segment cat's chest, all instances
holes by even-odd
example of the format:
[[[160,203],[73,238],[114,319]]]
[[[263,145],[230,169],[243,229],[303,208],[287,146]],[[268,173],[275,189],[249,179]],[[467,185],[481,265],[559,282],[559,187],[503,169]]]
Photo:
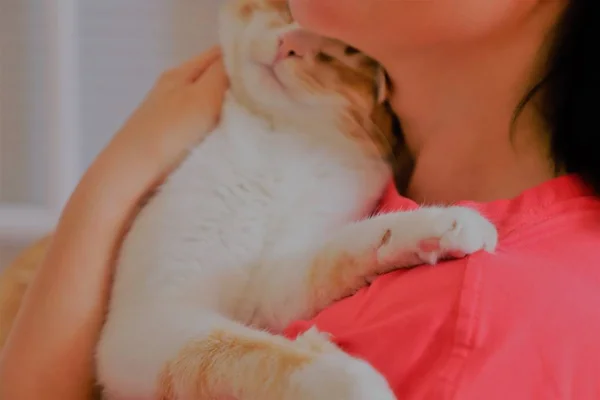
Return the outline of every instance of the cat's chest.
[[[309,141],[296,138],[290,134],[265,131],[251,124],[236,123],[216,130],[195,150],[167,182],[156,200],[157,206],[153,213],[174,237],[187,237],[208,236],[207,243],[214,241],[244,243],[232,253],[240,252],[239,256],[266,251],[278,238],[289,235],[294,226],[301,223],[308,232],[306,236],[310,238],[311,225],[317,232],[328,216],[318,211],[326,208],[337,214],[341,202],[348,198],[344,185],[351,183],[346,170],[330,156],[326,150]]]
[[[349,172],[340,164],[339,155],[333,156],[328,146],[321,145],[318,141],[289,132],[273,132],[260,125],[241,120],[219,127],[203,145],[194,152],[186,169],[196,171],[208,171],[209,177],[197,175],[193,179],[194,172],[188,174],[188,179],[198,180],[198,184],[209,182],[210,190],[219,192],[221,197],[237,196],[257,205],[269,206],[274,212],[276,208],[285,208],[298,197],[317,196],[336,176],[341,179]]]

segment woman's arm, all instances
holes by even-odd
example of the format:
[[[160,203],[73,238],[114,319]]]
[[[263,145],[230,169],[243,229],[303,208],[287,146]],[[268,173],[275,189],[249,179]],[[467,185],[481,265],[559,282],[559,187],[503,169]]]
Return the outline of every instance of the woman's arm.
[[[212,129],[218,118],[227,82],[219,56],[219,51],[215,49],[165,74],[145,100],[90,167],[73,193],[63,212],[49,249],[28,291],[0,358],[0,399],[30,400],[83,400],[91,397],[94,372],[94,351],[102,325],[108,297],[112,262],[124,232],[144,195],[182,159],[188,149]]]
[[[125,218],[117,214],[109,205],[113,200],[100,193],[103,184],[101,177],[86,177],[77,189],[65,210],[48,251],[26,296],[0,361],[0,399],[33,399],[37,398],[76,399],[88,398],[93,370],[93,351],[102,322],[109,286],[111,257],[118,242]],[[134,193],[128,193],[119,209],[130,208],[135,201]]]

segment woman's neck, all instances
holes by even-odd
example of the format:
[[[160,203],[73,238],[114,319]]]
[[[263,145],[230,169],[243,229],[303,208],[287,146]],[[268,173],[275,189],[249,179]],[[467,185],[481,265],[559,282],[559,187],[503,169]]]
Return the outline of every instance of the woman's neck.
[[[533,83],[537,60],[543,56],[539,51],[560,11],[554,4],[559,2],[543,2],[547,10],[538,11],[511,28],[477,43],[460,44],[460,48],[433,50],[427,54],[394,58],[378,57],[388,71],[393,85],[392,104],[401,121],[407,144],[415,160],[415,167],[408,189],[408,195],[416,201],[428,203],[446,203],[461,200],[488,201],[516,196],[524,190],[552,178],[555,171],[549,157],[547,136],[531,107],[527,106],[511,130],[511,123],[517,106]]]

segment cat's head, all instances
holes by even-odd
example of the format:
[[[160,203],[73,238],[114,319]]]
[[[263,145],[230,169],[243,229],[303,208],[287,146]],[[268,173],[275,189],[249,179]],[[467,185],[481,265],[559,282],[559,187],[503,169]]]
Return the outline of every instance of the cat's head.
[[[384,71],[377,62],[356,49],[336,40],[319,36],[302,29],[294,23],[285,0],[230,0],[221,12],[220,35],[225,64],[229,75],[233,94],[247,108],[270,119],[296,123],[325,125],[329,122],[348,124],[345,130],[365,130],[376,139],[389,142],[391,138],[391,115],[385,102],[387,94],[387,81]]]

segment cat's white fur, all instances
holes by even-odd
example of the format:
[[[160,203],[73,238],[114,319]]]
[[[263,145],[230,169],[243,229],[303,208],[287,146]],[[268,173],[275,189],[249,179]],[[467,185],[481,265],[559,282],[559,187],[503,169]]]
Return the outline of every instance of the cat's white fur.
[[[221,24],[225,59],[230,74],[243,74],[226,97],[221,122],[212,134],[190,154],[186,161],[173,173],[138,216],[124,242],[116,272],[109,313],[98,348],[98,377],[109,399],[201,399],[197,393],[230,395],[245,400],[347,400],[386,400],[395,398],[385,379],[367,363],[344,354],[313,330],[293,342],[247,326],[279,332],[292,320],[311,317],[316,311],[364,286],[364,278],[422,260],[435,262],[442,253],[454,250],[472,252],[484,248],[492,250],[497,240],[493,226],[472,210],[460,208],[425,208],[412,212],[384,215],[352,224],[370,214],[391,176],[388,164],[343,132],[336,115],[343,109],[343,97],[313,96],[314,105],[297,105],[250,65],[240,70],[230,45],[243,34],[250,39],[260,36],[256,31],[266,24],[257,17],[243,31],[227,12]],[[181,359],[183,349],[214,337],[215,332],[230,338],[288,348],[310,359],[304,366],[283,371],[262,372],[256,358],[264,355],[249,352],[227,362],[215,359],[210,376],[194,376],[193,361],[183,373],[174,366],[165,373],[170,361]],[[326,268],[342,268],[335,258],[344,254],[362,258],[364,267],[348,266],[342,288],[328,281]],[[235,94],[236,84],[243,84],[255,102],[275,111],[266,118],[248,110]],[[433,237],[441,239],[439,252],[425,253],[419,249],[419,240]],[[169,377],[168,390],[161,386],[166,373]],[[271,368],[281,368],[276,359]]]

